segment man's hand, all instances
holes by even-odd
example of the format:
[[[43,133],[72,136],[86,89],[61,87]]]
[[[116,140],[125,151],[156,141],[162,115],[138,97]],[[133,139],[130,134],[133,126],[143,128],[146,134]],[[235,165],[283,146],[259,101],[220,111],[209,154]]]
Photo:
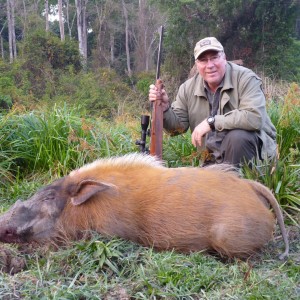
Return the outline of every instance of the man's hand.
[[[163,89],[161,90],[161,94],[158,90],[156,86],[152,84],[149,89],[149,101],[152,102],[157,101],[155,100],[160,100],[161,102],[162,107],[163,111],[166,111],[170,106],[169,99],[167,94],[165,90]]]
[[[206,120],[203,120],[200,124],[196,126],[192,134],[192,143],[195,147],[200,146],[201,146],[202,137],[206,135],[207,133],[211,131],[211,129],[209,125]]]

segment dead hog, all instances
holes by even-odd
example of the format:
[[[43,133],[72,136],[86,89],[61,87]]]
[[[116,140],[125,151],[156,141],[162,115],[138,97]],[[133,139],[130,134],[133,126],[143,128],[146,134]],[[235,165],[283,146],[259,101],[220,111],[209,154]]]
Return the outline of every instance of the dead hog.
[[[139,154],[132,154],[121,157],[98,160],[79,169],[41,189],[25,202],[18,201],[5,213],[0,218],[0,241],[10,243],[41,241],[58,237],[62,232],[71,238],[76,238],[81,231],[92,230],[110,236],[116,236],[160,250],[172,249],[183,252],[206,250],[218,252],[222,256],[245,258],[264,246],[272,237],[275,222],[273,214],[266,206],[266,201],[272,205],[280,227],[286,248],[281,258],[288,256],[288,242],[281,211],[272,193],[264,186],[256,182],[243,179],[229,172],[207,168],[165,168],[155,157]]]

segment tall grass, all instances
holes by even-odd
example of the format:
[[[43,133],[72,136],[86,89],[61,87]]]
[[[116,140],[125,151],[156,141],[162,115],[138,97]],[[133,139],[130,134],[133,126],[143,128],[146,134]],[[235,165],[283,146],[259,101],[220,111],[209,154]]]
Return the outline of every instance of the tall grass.
[[[0,165],[3,170],[3,177],[10,178],[17,175],[18,172],[26,175],[36,172],[49,172],[54,176],[63,176],[72,169],[79,167],[100,157],[122,154],[133,151],[134,146],[129,129],[124,126],[117,125],[115,126],[103,119],[90,119],[83,117],[78,109],[70,109],[65,106],[59,107],[55,106],[52,110],[24,112],[20,113],[14,111],[7,115],[2,115],[0,131],[1,139]]]
[[[288,92],[282,102],[274,101],[269,102],[268,111],[273,123],[277,130],[278,156],[277,161],[273,162],[256,162],[252,168],[245,166],[244,171],[246,177],[252,179],[260,181],[272,190],[280,204],[287,214],[295,223],[299,223],[299,220],[295,220],[290,214],[290,210],[294,211],[299,217],[300,209],[300,90],[298,84],[292,83]]]

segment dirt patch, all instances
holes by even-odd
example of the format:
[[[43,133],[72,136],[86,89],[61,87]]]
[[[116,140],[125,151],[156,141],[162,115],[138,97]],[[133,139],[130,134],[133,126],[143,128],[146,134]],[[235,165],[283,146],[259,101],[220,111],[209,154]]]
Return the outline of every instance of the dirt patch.
[[[3,272],[7,273],[12,274],[12,275],[21,271],[25,268],[26,264],[26,260],[22,256],[16,249],[8,245],[4,245],[0,244],[0,271]]]

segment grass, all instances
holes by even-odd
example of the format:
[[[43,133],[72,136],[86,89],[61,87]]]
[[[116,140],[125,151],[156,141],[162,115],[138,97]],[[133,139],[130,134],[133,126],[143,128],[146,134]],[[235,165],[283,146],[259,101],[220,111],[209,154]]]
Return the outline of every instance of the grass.
[[[74,242],[56,252],[46,249],[35,250],[26,255],[27,261],[27,269],[13,276],[6,274],[2,275],[0,281],[0,299],[122,299],[185,299],[295,299],[299,296],[300,266],[290,259],[284,262],[270,257],[275,255],[275,250],[271,248],[260,256],[247,261],[236,260],[224,262],[217,258],[199,253],[193,253],[186,255],[170,252],[156,252],[152,249],[147,249],[129,242],[118,239],[107,239],[95,233],[90,240]]]

